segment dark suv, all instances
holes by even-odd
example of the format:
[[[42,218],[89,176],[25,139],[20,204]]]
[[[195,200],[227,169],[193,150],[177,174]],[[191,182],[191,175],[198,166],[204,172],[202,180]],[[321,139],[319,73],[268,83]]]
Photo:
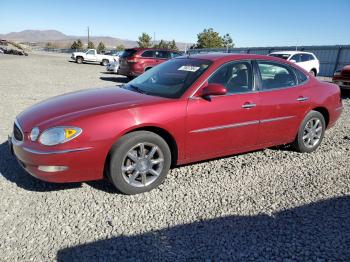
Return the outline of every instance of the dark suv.
[[[140,75],[149,69],[169,59],[182,55],[182,53],[178,51],[174,50],[170,50],[153,48],[132,48],[124,50],[124,51],[120,57],[119,62],[119,67],[118,74],[126,76],[130,78],[136,77],[136,76]]]

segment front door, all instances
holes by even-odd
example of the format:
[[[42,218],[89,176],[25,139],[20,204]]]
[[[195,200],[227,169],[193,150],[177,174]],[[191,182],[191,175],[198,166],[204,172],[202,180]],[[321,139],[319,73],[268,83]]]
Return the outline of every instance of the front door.
[[[222,66],[210,77],[207,84],[214,83],[221,84],[225,86],[228,92],[225,96],[213,96],[209,99],[205,99],[201,97],[193,97],[188,99],[187,118],[187,137],[186,142],[187,148],[186,152],[189,159],[193,161],[221,156],[244,151],[256,145],[259,129],[259,93],[255,92],[253,73],[250,61],[242,62],[231,62]]]

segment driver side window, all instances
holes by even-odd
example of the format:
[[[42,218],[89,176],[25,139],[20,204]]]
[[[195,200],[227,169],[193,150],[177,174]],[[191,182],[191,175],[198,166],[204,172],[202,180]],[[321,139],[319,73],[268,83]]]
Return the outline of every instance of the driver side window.
[[[253,80],[252,67],[249,62],[235,62],[233,63],[229,63],[223,66],[218,70],[209,78],[208,83],[213,83],[220,84],[224,85],[227,90],[227,94],[241,93],[250,92],[253,90]]]

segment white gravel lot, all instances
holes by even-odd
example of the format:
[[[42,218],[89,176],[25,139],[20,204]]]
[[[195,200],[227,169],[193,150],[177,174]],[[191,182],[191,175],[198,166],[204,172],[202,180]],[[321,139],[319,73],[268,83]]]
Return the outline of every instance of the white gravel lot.
[[[284,148],[274,148],[176,168],[171,171],[164,184],[151,192],[134,196],[119,195],[111,185],[104,181],[72,184],[49,184],[31,177],[22,170],[8,151],[6,141],[16,115],[30,105],[49,97],[78,89],[115,85],[117,81],[126,81],[121,77],[104,73],[104,67],[97,65],[79,65],[68,61],[69,56],[39,55],[31,54],[27,57],[0,55],[0,217],[0,261],[175,261],[272,260],[277,261],[350,261],[350,105],[349,94],[344,94],[344,112],[335,127],[328,131],[320,148],[313,154],[299,154]]]

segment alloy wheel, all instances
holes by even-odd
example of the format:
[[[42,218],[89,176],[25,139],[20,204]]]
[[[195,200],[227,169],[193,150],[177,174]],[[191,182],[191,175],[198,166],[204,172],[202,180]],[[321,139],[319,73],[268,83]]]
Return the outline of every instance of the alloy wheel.
[[[148,186],[158,179],[163,169],[164,157],[163,153],[160,148],[156,145],[151,143],[139,143],[128,151],[122,162],[122,175],[125,181],[132,186],[137,187],[144,187]]]
[[[322,123],[320,119],[316,118],[311,118],[306,124],[304,128],[303,137],[302,137],[304,145],[308,148],[312,148],[316,146],[319,142],[321,140],[323,129]]]

